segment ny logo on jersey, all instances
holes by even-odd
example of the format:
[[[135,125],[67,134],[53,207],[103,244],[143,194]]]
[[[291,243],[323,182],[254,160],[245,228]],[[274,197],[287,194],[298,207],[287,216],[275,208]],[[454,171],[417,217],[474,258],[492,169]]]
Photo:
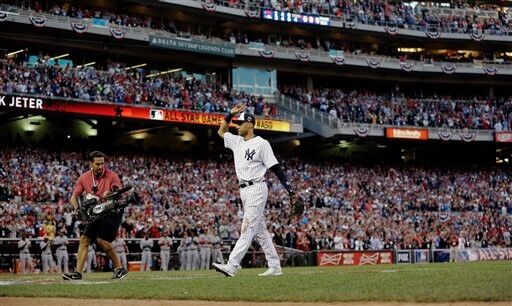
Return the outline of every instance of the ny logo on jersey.
[[[247,161],[252,160],[256,152],[255,150],[250,151],[250,149],[247,149],[245,153],[245,158]]]

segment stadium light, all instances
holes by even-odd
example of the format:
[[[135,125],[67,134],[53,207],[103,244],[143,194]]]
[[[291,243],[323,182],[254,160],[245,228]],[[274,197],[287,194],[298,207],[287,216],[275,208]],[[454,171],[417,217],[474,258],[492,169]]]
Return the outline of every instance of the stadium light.
[[[147,65],[148,64],[144,63],[142,64],[136,65],[129,67],[125,68],[125,70],[135,69],[138,68],[143,67]]]
[[[15,55],[23,52],[28,51],[27,47],[26,49],[21,49],[13,52],[7,53],[6,57],[11,57]]]
[[[90,66],[96,64],[96,62],[89,62],[91,63],[87,63],[83,65],[79,65],[75,67],[77,68],[84,68],[88,66]]]
[[[177,69],[172,69],[167,71],[151,74],[150,74],[145,77],[149,78],[151,77],[163,75],[175,72],[178,72],[184,69],[180,68],[175,68]]]

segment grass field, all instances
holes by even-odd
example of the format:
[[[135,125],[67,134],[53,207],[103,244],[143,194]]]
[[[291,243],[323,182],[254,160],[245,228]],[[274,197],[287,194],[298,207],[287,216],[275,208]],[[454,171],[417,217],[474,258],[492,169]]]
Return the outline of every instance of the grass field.
[[[257,276],[263,269],[243,269],[232,279],[211,271],[131,272],[125,280],[110,280],[111,273],[85,274],[82,282],[63,282],[59,275],[18,275],[6,274],[0,275],[0,296],[21,297],[64,297],[89,298],[154,299],[230,301],[249,301],[328,302],[375,301],[444,302],[469,301],[512,301],[512,261],[496,261],[494,262],[429,264],[419,265],[394,265],[347,267],[316,267],[284,268],[284,275],[279,277],[263,278]]]

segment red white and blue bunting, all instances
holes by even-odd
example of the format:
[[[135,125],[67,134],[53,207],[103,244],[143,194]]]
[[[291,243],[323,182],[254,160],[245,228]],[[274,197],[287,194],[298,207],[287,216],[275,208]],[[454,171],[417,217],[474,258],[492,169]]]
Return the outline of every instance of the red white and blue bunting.
[[[407,72],[408,72],[412,71],[415,65],[415,63],[413,62],[399,62],[401,69]]]
[[[297,53],[299,52],[295,53],[296,58],[300,61],[304,62],[308,62],[310,59],[310,54],[308,53]]]
[[[262,57],[267,58],[273,58],[275,54],[275,51],[273,50],[259,50],[259,53]]]
[[[77,33],[81,34],[86,32],[89,26],[89,24],[87,23],[80,23],[70,22],[71,28]]]
[[[437,39],[441,36],[441,32],[437,29],[435,28],[429,29],[431,28],[427,28],[425,31],[427,37],[433,39]]]
[[[0,22],[4,22],[7,18],[7,14],[4,12],[0,12]]]
[[[494,66],[490,66],[488,67],[484,66],[483,69],[486,74],[489,75],[493,76],[494,75],[498,72],[498,68]]]
[[[475,140],[476,136],[476,134],[474,133],[465,132],[461,132],[460,134],[460,138],[465,142],[471,142]]]
[[[389,34],[393,36],[397,34],[398,32],[398,27],[395,25],[389,25],[391,26],[386,25],[385,27],[384,25],[384,30]]]
[[[119,39],[123,39],[125,36],[127,32],[127,30],[119,28],[109,28],[111,34],[114,38]]]
[[[47,19],[45,17],[33,16],[29,16],[29,19],[34,26],[39,27],[44,27],[46,23]]]
[[[371,58],[366,58],[366,61],[369,67],[371,67],[373,69],[377,69],[380,65],[381,63],[379,59]]]
[[[456,70],[456,66],[454,64],[450,63],[442,63],[441,67],[443,72],[447,74],[453,74]]]
[[[346,59],[342,56],[332,56],[331,58],[333,62],[337,65],[343,65],[345,60]]]
[[[439,131],[438,134],[439,138],[444,141],[447,141],[451,139],[452,133],[449,131]]]
[[[260,16],[260,11],[258,10],[245,10],[245,13],[247,17],[254,18],[259,18]]]
[[[354,132],[360,137],[367,137],[369,135],[370,129],[368,126],[361,126],[354,128]]]
[[[215,12],[216,10],[216,4],[211,1],[207,0],[202,2],[202,5],[205,10],[209,12]]]
[[[484,39],[485,35],[483,32],[484,31],[472,30],[469,32],[469,36],[475,41],[482,41]]]
[[[441,222],[445,222],[449,220],[451,216],[451,212],[442,212],[438,214],[439,218],[439,219]]]

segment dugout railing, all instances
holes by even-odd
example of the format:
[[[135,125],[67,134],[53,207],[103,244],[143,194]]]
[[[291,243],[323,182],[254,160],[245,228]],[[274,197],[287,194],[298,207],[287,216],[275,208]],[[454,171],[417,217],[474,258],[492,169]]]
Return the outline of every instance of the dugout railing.
[[[455,261],[512,260],[512,248],[498,248],[494,247],[480,248],[456,248],[455,253],[450,249],[399,249],[377,250],[317,250],[307,252],[295,249],[277,246],[278,253],[280,254],[282,265],[286,267],[313,266],[375,265],[382,264],[420,264]],[[0,243],[0,272],[15,272],[20,270],[15,266],[19,263],[19,252],[17,248],[18,238],[1,238]],[[127,260],[132,271],[139,271],[141,255],[140,243],[141,239],[125,239],[128,247]],[[264,254],[257,245],[253,244],[242,261],[242,266],[246,268],[253,267],[265,267],[266,263]],[[32,272],[41,272],[41,251],[39,247],[40,239],[29,239],[31,243],[30,252],[32,259]],[[181,265],[180,260],[180,254],[177,249],[182,239],[173,239],[174,242],[170,257],[169,270],[179,270]],[[97,265],[94,267],[94,271],[112,271],[111,263],[103,252],[96,250]],[[68,252],[70,269],[76,266],[76,253],[78,249],[79,239],[69,239]],[[155,238],[155,243],[152,249],[152,263],[151,270],[160,270],[160,250]],[[221,248],[225,262],[235,242],[234,240],[223,240]],[[456,258],[451,260],[451,255],[456,253]],[[54,262],[56,258],[55,250],[53,250]]]

